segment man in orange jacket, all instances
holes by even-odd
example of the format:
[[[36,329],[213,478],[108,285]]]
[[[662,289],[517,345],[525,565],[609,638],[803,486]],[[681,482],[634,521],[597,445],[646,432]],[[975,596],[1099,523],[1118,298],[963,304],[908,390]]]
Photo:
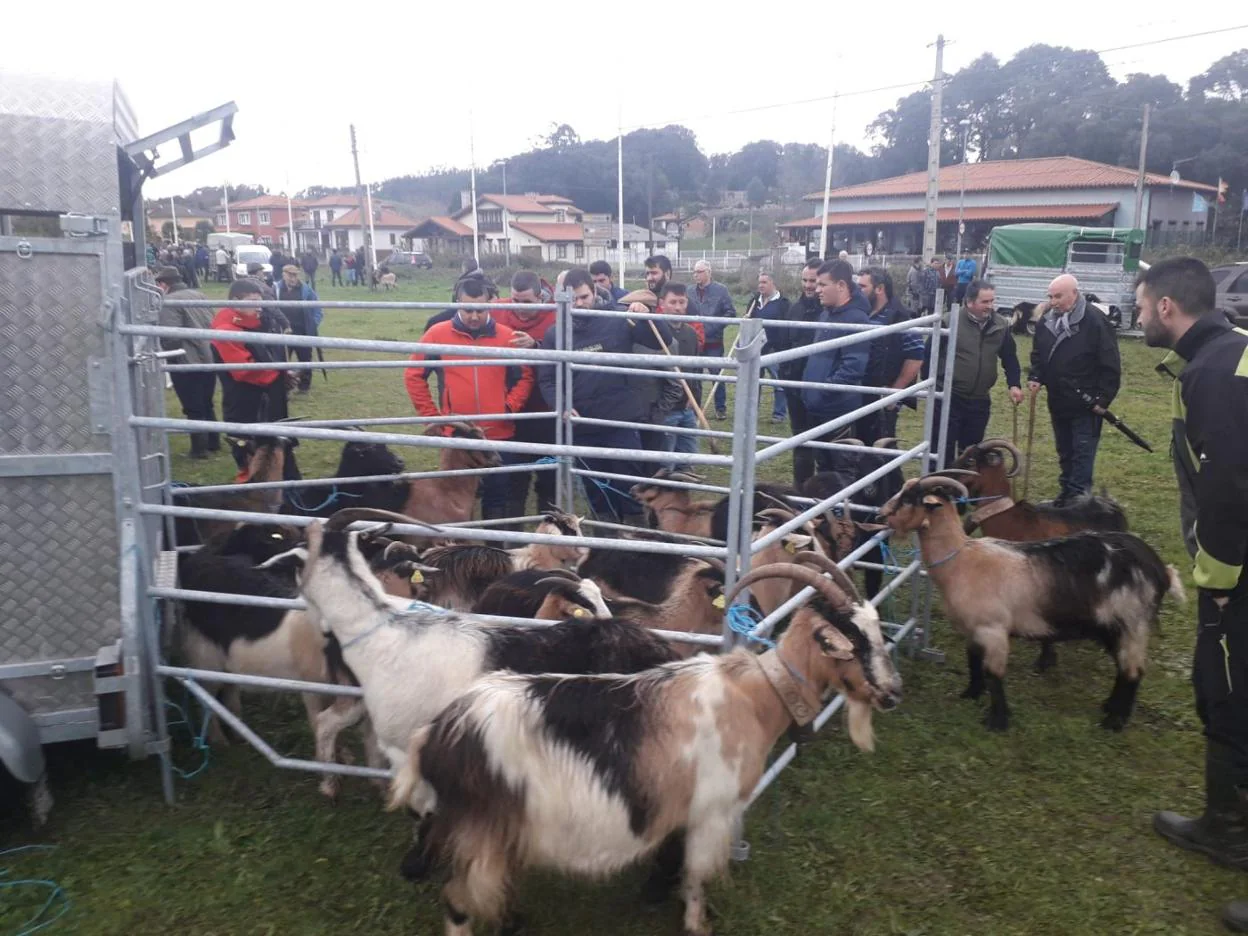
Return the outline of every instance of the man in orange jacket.
[[[282,421],[288,417],[288,375],[277,369],[249,369],[221,371],[223,419],[227,422],[246,423]],[[220,363],[233,364],[276,363],[284,360],[284,348],[276,345],[255,343],[212,340],[214,360]],[[263,311],[257,308],[238,309],[225,307],[218,311],[211,324],[213,330],[252,333],[271,331],[265,326]],[[259,281],[244,278],[234,282],[229,289],[228,299],[234,301],[259,301],[263,298]],[[240,471],[246,471],[249,457],[245,446],[235,445],[230,448]],[[292,452],[287,452],[284,477],[291,480],[300,477]]]
[[[434,367],[413,367],[405,371],[405,385],[416,410],[423,416],[453,415],[467,417],[481,428],[487,439],[508,440],[514,436],[515,424],[512,420],[480,420],[479,416],[521,412],[534,386],[534,375],[531,367],[500,362],[441,368],[441,399],[436,403],[430,392],[429,379]],[[434,325],[421,338],[421,343],[462,346],[467,349],[464,355],[412,355],[412,361],[436,360],[455,361],[473,359],[472,347],[513,347],[514,330],[493,321],[489,311],[459,310],[452,318]],[[510,477],[506,474],[487,474],[482,479],[482,519],[497,519],[506,516]],[[524,459],[514,453],[500,452],[503,464],[515,464]]]

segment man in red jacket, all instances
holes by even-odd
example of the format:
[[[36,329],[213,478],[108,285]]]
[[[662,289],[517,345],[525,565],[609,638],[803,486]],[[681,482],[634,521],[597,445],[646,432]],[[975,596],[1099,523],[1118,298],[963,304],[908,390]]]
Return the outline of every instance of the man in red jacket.
[[[405,371],[405,385],[416,410],[423,416],[453,415],[468,417],[480,427],[488,440],[510,440],[515,433],[515,422],[508,420],[482,420],[474,417],[520,412],[533,389],[534,375],[531,367],[499,362],[441,368],[441,399],[435,402],[430,392],[429,379],[434,367],[412,367]],[[463,355],[412,355],[412,361],[439,360],[453,361],[474,359],[473,347],[513,347],[514,330],[495,322],[488,311],[459,310],[451,319],[436,324],[422,335],[421,343],[462,346],[467,350]],[[511,478],[506,474],[487,474],[482,479],[482,519],[498,519],[506,516]],[[524,459],[514,453],[500,452],[503,464],[516,464]]]
[[[287,418],[288,375],[277,369],[250,369],[227,370],[221,373],[223,396],[223,417],[225,421],[239,423],[276,422]],[[268,344],[212,340],[214,359],[219,363],[234,364],[275,363],[284,360],[284,347]],[[224,307],[214,317],[211,327],[215,330],[248,333],[266,332],[261,309],[257,308],[239,309]],[[234,301],[261,301],[262,295],[259,281],[244,278],[234,282],[229,289],[228,299]],[[241,472],[247,469],[248,456],[245,446],[234,445],[231,450]],[[299,478],[292,453],[287,453],[285,478]]]

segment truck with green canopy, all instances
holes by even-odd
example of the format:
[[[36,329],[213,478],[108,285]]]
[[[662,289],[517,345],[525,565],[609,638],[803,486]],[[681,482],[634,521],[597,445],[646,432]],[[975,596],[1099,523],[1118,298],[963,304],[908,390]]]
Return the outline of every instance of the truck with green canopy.
[[[1068,273],[1075,276],[1084,295],[1107,315],[1115,327],[1126,328],[1135,323],[1134,284],[1141,266],[1140,258],[1145,234],[1141,229],[1088,227],[1046,223],[1027,223],[997,226],[990,233],[984,275],[994,285],[997,310],[1012,316],[1017,331],[1033,332],[1038,310],[1046,300],[1049,283],[1059,274]]]

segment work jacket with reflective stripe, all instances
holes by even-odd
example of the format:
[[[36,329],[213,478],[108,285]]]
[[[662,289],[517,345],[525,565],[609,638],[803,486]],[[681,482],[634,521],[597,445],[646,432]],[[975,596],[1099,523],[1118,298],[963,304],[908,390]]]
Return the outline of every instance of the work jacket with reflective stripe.
[[[1248,546],[1248,331],[1233,328],[1218,313],[1198,320],[1156,368],[1174,379],[1172,402],[1173,432],[1171,449],[1181,494],[1183,534],[1189,550],[1195,556],[1194,579],[1198,586],[1220,596],[1235,588],[1243,572]]]

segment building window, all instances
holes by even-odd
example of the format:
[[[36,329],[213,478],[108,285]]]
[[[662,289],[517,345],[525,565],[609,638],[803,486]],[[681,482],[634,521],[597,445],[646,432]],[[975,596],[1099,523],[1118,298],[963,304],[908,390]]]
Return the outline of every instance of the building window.
[[[314,210],[312,213],[313,226],[316,228],[321,228],[321,214],[319,210]]]
[[[240,211],[237,215],[237,221],[240,226],[250,225],[251,221],[250,212]]]
[[[259,242],[267,246],[271,246],[272,242],[271,236],[265,235],[259,237]]]
[[[562,209],[557,209],[555,212],[555,219],[557,223],[566,223],[566,211]]]
[[[555,245],[555,259],[566,259],[567,255],[567,245],[562,243]]]
[[[226,226],[228,222],[228,218],[226,213],[223,212],[216,215],[216,222],[217,226],[222,227]]]
[[[258,213],[258,223],[262,225],[267,225],[271,223],[271,215],[269,211],[261,210]]]
[[[576,243],[574,246],[574,255],[575,259],[583,259],[585,255],[584,243]]]
[[[389,242],[391,246],[397,245],[397,238],[395,233],[389,233]]]

